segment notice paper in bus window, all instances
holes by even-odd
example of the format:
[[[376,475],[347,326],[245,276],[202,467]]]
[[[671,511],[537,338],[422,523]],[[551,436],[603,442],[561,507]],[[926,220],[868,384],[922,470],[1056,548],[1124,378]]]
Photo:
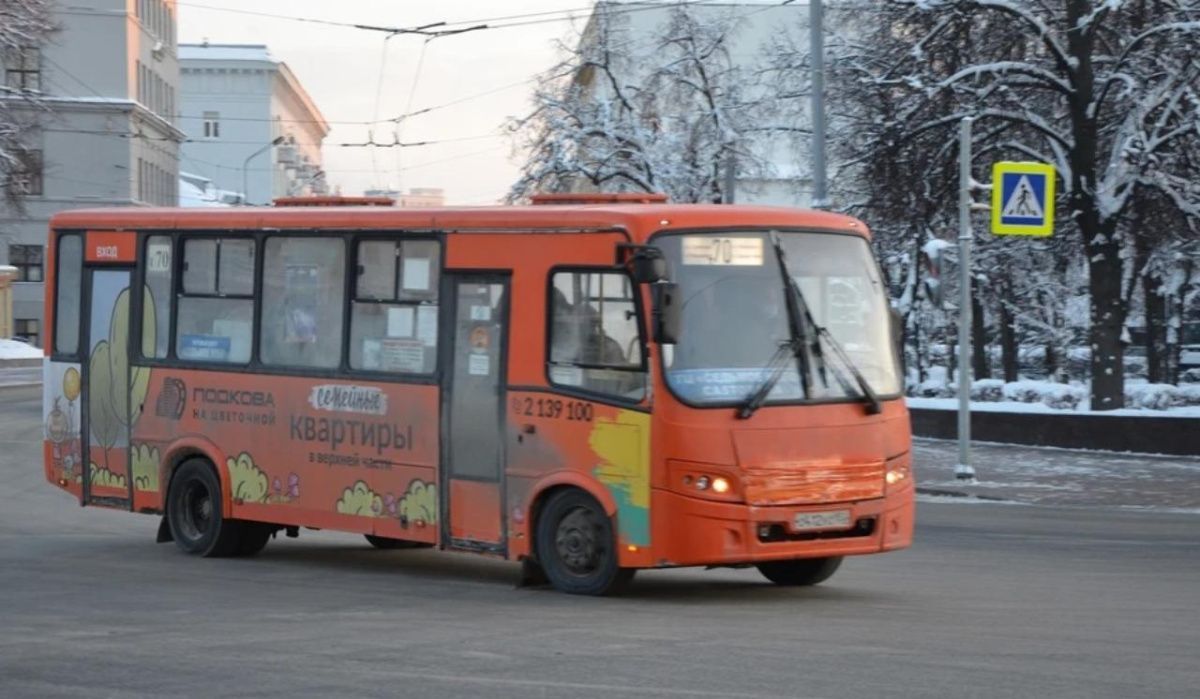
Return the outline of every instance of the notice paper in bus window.
[[[407,338],[413,336],[414,311],[413,307],[405,307],[389,307],[387,310],[387,335],[390,337],[403,337]]]
[[[431,262],[430,258],[404,258],[403,263],[402,279],[404,290],[413,291],[429,291]]]
[[[438,312],[436,306],[422,306],[417,308],[416,327],[416,336],[424,345],[431,346],[436,346],[438,323]]]
[[[165,273],[171,271],[171,266],[172,248],[170,242],[160,243],[151,242],[147,247],[147,272]]]
[[[424,369],[425,348],[419,341],[408,339],[387,338],[379,340],[379,350],[380,368],[385,371],[401,373],[421,373]]]
[[[178,353],[181,359],[197,361],[227,361],[230,353],[231,341],[229,337],[198,334],[183,334],[180,338]]]
[[[762,266],[764,258],[764,239],[759,237],[684,236],[682,243],[682,260],[684,265],[693,266],[709,265],[714,266]]]

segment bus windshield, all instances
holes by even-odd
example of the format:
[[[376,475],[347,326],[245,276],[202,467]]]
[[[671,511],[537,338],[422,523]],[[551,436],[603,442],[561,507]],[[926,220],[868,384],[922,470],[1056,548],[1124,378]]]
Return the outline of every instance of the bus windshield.
[[[740,404],[753,394],[769,375],[772,357],[791,340],[781,272],[767,232],[726,232],[662,235],[654,241],[669,261],[682,305],[681,334],[676,345],[663,347],[667,383],[676,395],[688,403],[707,406]],[[876,394],[885,396],[899,393],[899,377],[891,337],[888,308],[881,278],[866,241],[856,236],[822,233],[778,232],[788,266],[816,326],[827,329]],[[811,351],[818,329],[806,343],[807,361],[791,361],[768,395],[764,404],[804,401],[858,400],[862,394],[851,370],[826,343],[821,353]],[[801,381],[801,366],[809,373],[808,382]]]

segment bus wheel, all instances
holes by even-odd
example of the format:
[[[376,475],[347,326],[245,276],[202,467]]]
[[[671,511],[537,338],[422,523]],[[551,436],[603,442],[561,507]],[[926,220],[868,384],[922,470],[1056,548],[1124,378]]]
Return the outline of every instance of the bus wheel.
[[[552,495],[545,504],[537,521],[536,546],[538,561],[552,585],[562,592],[587,595],[604,595],[618,592],[626,586],[634,576],[635,569],[619,569],[612,522],[598,503],[589,495],[579,489],[567,489]]]
[[[382,550],[432,548],[432,544],[390,538],[367,534],[363,536],[374,548]]]
[[[224,518],[222,510],[220,482],[212,466],[204,459],[195,458],[187,460],[177,468],[171,479],[168,494],[167,517],[173,539],[178,547],[186,553],[209,557],[234,555],[238,553],[243,527],[241,522]]]
[[[842,556],[766,562],[757,564],[757,568],[767,579],[776,584],[784,586],[807,586],[819,584],[833,575],[842,563]]]
[[[252,556],[261,552],[266,546],[273,534],[277,531],[277,527],[270,524],[254,522],[245,522],[242,527],[241,536],[235,552],[237,556]]]

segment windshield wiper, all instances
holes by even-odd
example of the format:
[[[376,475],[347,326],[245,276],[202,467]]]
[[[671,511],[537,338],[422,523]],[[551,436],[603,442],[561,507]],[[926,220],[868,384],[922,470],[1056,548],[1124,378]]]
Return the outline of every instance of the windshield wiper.
[[[786,365],[782,360],[789,351],[797,358],[805,398],[810,395],[810,390],[805,346],[808,345],[822,383],[827,387],[826,365],[821,345],[822,338],[828,343],[839,360],[850,373],[858,387],[860,396],[866,405],[866,414],[873,415],[882,413],[881,400],[834,336],[825,327],[817,325],[801,289],[788,270],[785,253],[777,233],[773,230],[770,234],[783,280],[791,340],[783,344],[768,366],[771,372],[757,390],[752,394],[738,411],[738,418],[747,419],[765,402],[767,396],[778,382]],[[852,390],[842,377],[841,372],[837,372],[836,377],[843,390],[850,394]],[[810,343],[807,328],[813,328],[816,332]]]
[[[873,415],[882,413],[882,405],[880,399],[861,372],[849,357],[841,343],[824,327],[817,327],[818,338],[824,338],[837,356],[840,362],[848,369],[858,386],[863,400],[866,405],[866,414]]]
[[[771,231],[770,235],[783,283],[789,330],[789,341],[782,344],[768,365],[769,374],[739,409],[737,415],[739,419],[748,419],[764,402],[781,377],[786,366],[785,360],[790,353],[796,360],[804,397],[810,397],[810,381],[808,369],[808,357],[804,348],[810,341],[805,323],[806,319],[811,325],[811,318],[802,295],[788,271],[782,246],[775,231]],[[818,336],[811,339],[812,356],[817,361],[820,377],[825,381],[825,370]]]

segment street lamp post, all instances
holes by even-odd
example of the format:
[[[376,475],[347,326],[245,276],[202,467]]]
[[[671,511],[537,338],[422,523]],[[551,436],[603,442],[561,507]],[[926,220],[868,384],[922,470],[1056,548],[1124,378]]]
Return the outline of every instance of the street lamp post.
[[[285,140],[284,136],[279,136],[266,145],[249,155],[244,161],[242,169],[243,182],[242,199],[243,206],[248,203],[248,166],[251,160],[275,146],[282,144]]]

